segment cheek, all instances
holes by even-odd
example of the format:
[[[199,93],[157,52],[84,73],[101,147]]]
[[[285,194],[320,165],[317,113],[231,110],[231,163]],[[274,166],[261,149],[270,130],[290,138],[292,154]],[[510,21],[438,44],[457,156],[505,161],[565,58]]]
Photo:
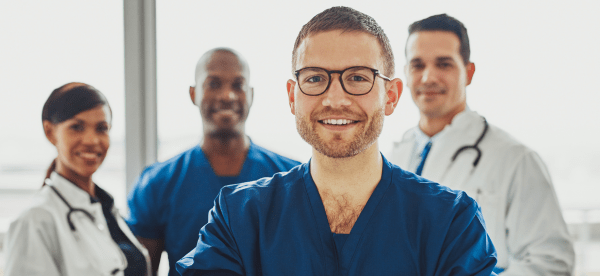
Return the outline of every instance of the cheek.
[[[247,97],[245,93],[240,93],[238,97],[239,97],[238,99],[241,104],[245,107],[247,108],[250,104],[249,98]]]
[[[194,101],[196,105],[201,105],[204,100],[204,93],[201,89],[197,89],[196,91],[195,89],[195,97]]]
[[[59,140],[57,144],[56,143],[57,154],[59,159],[66,163],[71,163],[71,161],[74,157],[73,148],[72,144],[64,140]]]
[[[385,86],[379,86],[377,90],[373,91],[368,94],[364,95],[365,98],[356,101],[356,103],[360,109],[366,111],[366,113],[372,113],[372,111],[381,109],[386,103],[388,99],[388,96],[385,89]]]
[[[299,99],[299,101],[294,102],[295,113],[298,115],[305,117],[310,117],[311,114],[317,113],[321,110],[322,104],[322,102],[324,99],[318,96],[317,97],[313,97],[307,98],[310,96],[304,96],[303,94],[302,99]]]
[[[73,146],[75,138],[74,140],[73,137],[62,133],[61,134],[57,136],[57,140],[56,147],[59,154],[65,154],[69,152]]]
[[[210,101],[208,99],[204,98],[198,103],[200,103],[199,106],[200,110],[203,115],[207,115],[209,113],[210,105]]]
[[[421,77],[417,75],[419,74],[413,73],[408,73],[406,77],[406,85],[410,87],[411,86],[412,86],[415,80],[419,80],[420,78]]]
[[[455,72],[457,73],[447,75],[447,78],[445,79],[446,83],[450,83],[460,88],[460,86],[464,84],[466,81],[466,75],[459,72]]]
[[[110,139],[107,135],[107,137],[103,137],[101,141],[102,148],[103,148],[105,152],[108,151],[108,150],[110,146]]]

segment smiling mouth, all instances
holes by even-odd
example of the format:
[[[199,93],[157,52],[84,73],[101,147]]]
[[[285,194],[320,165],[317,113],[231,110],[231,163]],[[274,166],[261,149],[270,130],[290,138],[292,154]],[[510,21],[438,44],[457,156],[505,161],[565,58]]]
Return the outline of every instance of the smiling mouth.
[[[319,120],[320,123],[328,125],[347,125],[352,124],[360,122],[359,121],[344,119],[326,119],[324,120]]]
[[[435,89],[433,90],[417,90],[418,94],[427,96],[440,95],[445,94],[446,92],[446,90],[442,89]]]
[[[212,108],[208,111],[212,114],[241,114],[241,108],[240,108],[233,106],[229,108]]]
[[[76,155],[87,161],[95,161],[101,157],[101,153],[89,152],[77,152]]]

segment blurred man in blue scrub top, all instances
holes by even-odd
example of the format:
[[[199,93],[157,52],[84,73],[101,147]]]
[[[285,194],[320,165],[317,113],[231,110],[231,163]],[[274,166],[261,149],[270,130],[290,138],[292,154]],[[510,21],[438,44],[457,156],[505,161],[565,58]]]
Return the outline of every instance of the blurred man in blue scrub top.
[[[253,98],[253,89],[249,84],[250,77],[248,65],[244,58],[234,50],[226,48],[218,48],[209,51],[202,56],[197,63],[195,76],[196,86],[190,88],[189,93],[192,102],[199,107],[203,125],[203,139],[198,145],[162,163],[155,164],[145,169],[128,197],[130,216],[127,220],[133,232],[148,249],[151,257],[153,273],[157,272],[162,251],[166,249],[169,259],[169,276],[178,275],[175,269],[175,262],[180,259],[196,245],[201,227],[207,223],[208,213],[220,189],[225,185],[245,182],[271,176],[279,171],[287,171],[300,163],[272,152],[253,143],[245,133],[245,124]]]
[[[183,275],[464,275],[492,275],[497,255],[488,235],[477,203],[463,192],[452,190],[403,170],[387,161],[379,151],[377,139],[382,130],[384,117],[393,114],[402,91],[402,81],[394,77],[394,59],[388,39],[374,19],[351,8],[334,7],[317,15],[302,28],[294,46],[292,64],[294,79],[287,82],[289,105],[301,137],[314,148],[311,161],[289,171],[248,183],[225,186],[216,199],[207,224],[201,230],[197,246],[177,263],[177,270]]]

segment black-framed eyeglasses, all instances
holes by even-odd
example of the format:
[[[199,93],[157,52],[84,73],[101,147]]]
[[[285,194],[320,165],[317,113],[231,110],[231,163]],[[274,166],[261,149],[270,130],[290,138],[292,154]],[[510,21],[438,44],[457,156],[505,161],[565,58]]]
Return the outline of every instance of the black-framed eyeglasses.
[[[354,67],[350,67],[343,70],[328,70],[317,67],[307,67],[295,71],[296,80],[302,93],[311,96],[317,96],[326,92],[330,86],[332,78],[331,74],[335,73],[339,74],[339,80],[344,91],[351,95],[364,95],[370,92],[373,88],[376,77],[378,76],[387,81],[391,81],[391,79],[381,74],[377,69],[361,66],[356,66]]]

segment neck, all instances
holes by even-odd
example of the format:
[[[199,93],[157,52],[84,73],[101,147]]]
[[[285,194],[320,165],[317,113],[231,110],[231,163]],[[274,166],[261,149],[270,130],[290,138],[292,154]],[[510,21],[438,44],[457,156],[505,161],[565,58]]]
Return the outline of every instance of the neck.
[[[241,171],[249,149],[250,141],[248,137],[244,135],[240,136],[231,136],[226,139],[221,139],[205,135],[203,140],[201,143],[201,147],[205,155],[213,170],[217,176],[237,176]]]
[[[92,180],[91,176],[82,176],[71,170],[69,170],[63,166],[61,162],[57,162],[56,168],[56,172],[66,179],[73,183],[80,188],[89,194],[93,197],[95,197],[95,185]]]
[[[445,128],[445,126],[450,124],[455,116],[466,109],[466,104],[448,113],[443,115],[432,115],[421,112],[420,117],[419,123],[419,127],[427,136],[431,137],[440,132]]]
[[[201,143],[201,147],[205,155],[230,156],[234,156],[244,152],[248,150],[250,144],[250,140],[246,135],[234,136],[230,136],[225,138],[221,137],[215,137],[208,135],[204,135],[203,139]]]
[[[351,193],[357,196],[369,196],[380,181],[383,167],[383,161],[380,153],[378,149],[378,143],[376,142],[367,149],[355,156],[346,158],[334,158],[328,157],[320,153],[313,149],[313,157],[311,161],[310,171],[317,187],[321,191],[329,191],[334,194],[344,194]]]

